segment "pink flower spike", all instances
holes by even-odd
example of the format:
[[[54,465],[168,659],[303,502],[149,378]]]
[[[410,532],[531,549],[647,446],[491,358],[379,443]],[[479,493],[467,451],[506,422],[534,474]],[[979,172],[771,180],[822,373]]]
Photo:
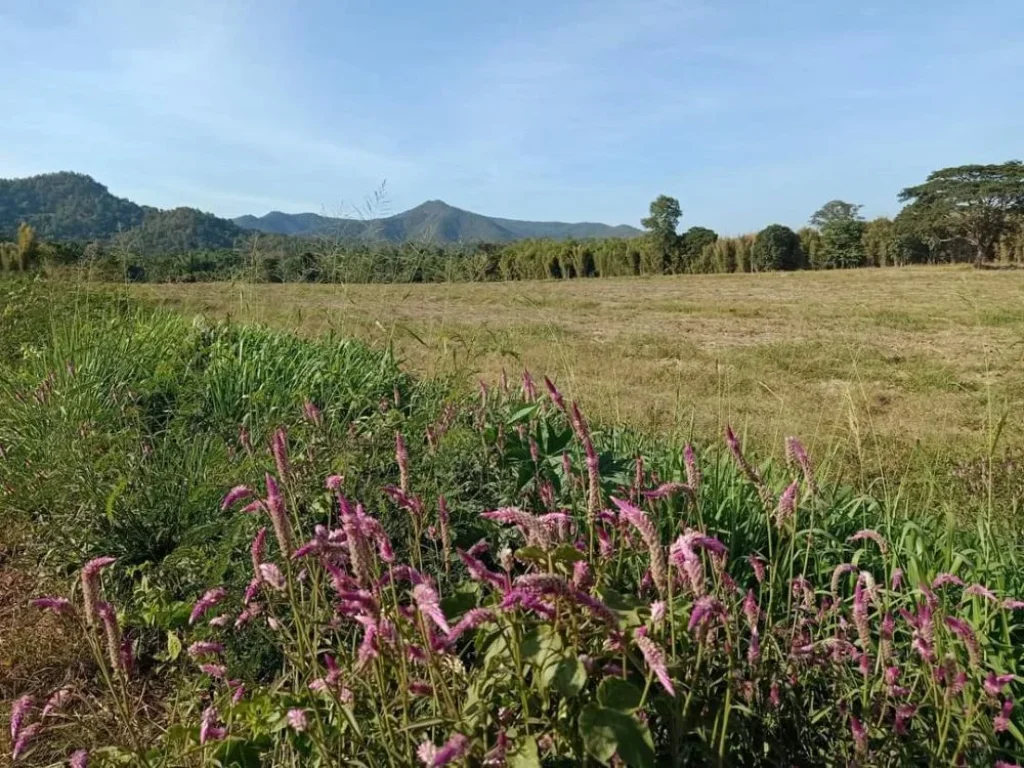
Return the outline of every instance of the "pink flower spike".
[[[868,738],[866,730],[864,726],[858,718],[851,716],[850,721],[851,730],[855,743],[858,754],[864,754],[867,752]]]
[[[11,709],[10,716],[10,736],[12,743],[16,740],[21,730],[26,715],[33,705],[34,700],[32,696],[28,695],[24,695],[16,700]]]
[[[1002,607],[1007,610],[1018,610],[1024,608],[1024,601],[1015,599],[1007,599],[1002,602]]]
[[[272,588],[278,591],[283,591],[286,585],[284,577],[277,565],[273,563],[261,563],[259,567],[259,572],[262,580]]]
[[[85,749],[75,751],[70,757],[69,764],[70,768],[88,768],[88,753]]]
[[[228,671],[224,665],[212,664],[206,663],[199,665],[199,669],[205,674],[216,679],[225,679]]]
[[[1003,689],[1007,685],[1015,680],[1015,675],[1011,674],[1000,675],[990,672],[986,677],[984,681],[984,689],[987,694],[992,697],[997,697],[1002,694]]]
[[[189,625],[193,624],[213,607],[222,601],[227,595],[227,590],[222,587],[216,587],[206,592],[194,606],[189,618]]]
[[[544,383],[551,399],[558,409],[567,414],[567,411],[563,396],[552,381],[548,377],[544,376]]]
[[[675,691],[668,673],[663,652],[650,638],[645,635],[637,634],[634,638],[634,642],[640,650],[649,669],[657,678],[663,687],[670,696],[675,696]]]
[[[440,607],[438,595],[434,589],[424,582],[415,586],[412,591],[414,600],[419,611],[423,616],[430,619],[440,630],[446,634],[450,633],[451,629]]]
[[[848,542],[855,542],[863,540],[869,540],[875,543],[883,555],[887,553],[888,549],[886,540],[876,531],[869,529],[864,529],[856,533],[847,539]]]
[[[70,601],[64,598],[58,597],[41,597],[31,601],[32,605],[40,610],[49,611],[59,615],[73,615],[74,609]]]
[[[243,485],[238,485],[231,489],[224,497],[221,504],[221,510],[225,511],[241,500],[251,497],[253,493],[251,489]]]
[[[658,600],[652,603],[650,607],[651,611],[651,619],[653,624],[657,625],[661,624],[665,617],[666,613],[666,602]]]
[[[213,706],[209,706],[202,714],[199,733],[200,740],[200,744],[204,745],[210,742],[223,740],[226,735],[226,729],[216,726],[219,719],[217,711]]]
[[[205,656],[215,656],[224,653],[224,646],[219,643],[207,641],[198,641],[190,645],[187,652],[191,658],[196,659]]]
[[[39,733],[42,727],[41,722],[37,722],[23,728],[14,742],[12,754],[12,761],[17,762],[28,748],[31,742]]]
[[[300,734],[308,728],[308,719],[305,710],[298,708],[293,708],[288,711],[287,716],[289,727]]]
[[[441,768],[450,764],[461,758],[467,753],[469,746],[469,739],[464,735],[460,733],[456,733],[434,754],[432,762],[430,764],[431,768]]]
[[[940,573],[934,579],[931,586],[933,590],[937,590],[949,585],[964,586],[964,582],[958,577],[950,573]]]
[[[999,715],[994,718],[993,723],[993,730],[997,733],[1004,732],[1009,729],[1010,719],[1014,706],[1014,702],[1011,698],[1004,701]]]
[[[980,584],[973,584],[965,589],[963,593],[964,598],[971,596],[981,597],[991,602],[998,602],[998,597],[988,588]]]
[[[282,480],[287,480],[290,474],[290,465],[288,456],[287,433],[285,427],[280,427],[274,433],[271,444],[271,450],[274,457],[278,474]]]
[[[891,589],[894,591],[898,591],[902,588],[904,573],[900,567],[893,570],[891,578]]]

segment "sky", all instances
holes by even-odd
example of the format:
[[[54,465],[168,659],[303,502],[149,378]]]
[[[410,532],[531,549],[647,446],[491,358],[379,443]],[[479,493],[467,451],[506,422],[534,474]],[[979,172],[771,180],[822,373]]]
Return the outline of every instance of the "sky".
[[[0,99],[7,105],[0,123],[0,178],[71,169],[92,175],[117,195],[157,207],[193,206],[224,216],[282,211],[351,214],[386,181],[386,198],[371,212],[390,215],[434,198],[489,216],[636,225],[658,193],[678,197],[684,212],[681,228],[703,225],[731,235],[776,222],[800,227],[821,204],[835,197],[864,205],[865,216],[898,212],[897,193],[939,167],[1022,158],[1024,149],[1024,1],[896,0],[859,3],[830,0],[390,0],[0,0]]]

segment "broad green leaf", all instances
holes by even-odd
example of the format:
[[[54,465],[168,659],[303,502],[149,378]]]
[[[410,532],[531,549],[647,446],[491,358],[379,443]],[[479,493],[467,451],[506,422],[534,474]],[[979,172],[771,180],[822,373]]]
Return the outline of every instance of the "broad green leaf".
[[[507,756],[507,764],[508,768],[540,768],[541,764],[536,741],[532,736],[526,736],[515,752]]]
[[[182,649],[182,645],[181,641],[175,632],[168,631],[167,634],[167,655],[169,660],[176,661],[180,655]]]
[[[638,768],[653,767],[655,757],[652,738],[648,728],[633,717],[625,713],[591,704],[584,708],[580,716],[579,724],[581,737],[588,753],[601,762],[607,764],[615,753],[628,765]]]
[[[639,688],[631,683],[618,677],[610,677],[602,681],[598,689],[598,699],[601,705],[607,708],[629,713],[639,707],[642,697],[642,693]]]
[[[547,563],[547,553],[539,547],[533,546],[521,547],[516,551],[515,555],[517,559],[543,563]]]
[[[551,557],[554,562],[573,563],[586,560],[586,556],[570,544],[565,544],[558,547],[551,553]]]
[[[554,666],[554,674],[552,680],[553,688],[567,698],[571,698],[579,693],[587,683],[587,670],[577,657],[568,657],[560,660]]]

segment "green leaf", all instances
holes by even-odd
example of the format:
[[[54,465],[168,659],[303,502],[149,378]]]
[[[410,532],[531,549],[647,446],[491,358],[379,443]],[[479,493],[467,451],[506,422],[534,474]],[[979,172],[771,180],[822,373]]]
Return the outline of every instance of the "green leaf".
[[[175,632],[169,631],[167,633],[167,655],[169,660],[176,661],[180,655],[182,650],[182,645],[181,641]]]
[[[551,554],[551,558],[554,562],[573,563],[586,560],[586,556],[573,546],[568,544],[564,544],[556,548]]]
[[[642,694],[639,688],[631,683],[618,677],[611,677],[603,680],[598,689],[598,700],[602,706],[622,712],[631,712],[640,706]]]
[[[539,547],[533,546],[527,546],[516,551],[515,555],[517,559],[545,563],[547,562],[547,553]]]
[[[654,756],[653,741],[648,729],[630,715],[612,709],[604,708],[591,704],[584,708],[580,716],[579,724],[581,737],[588,754],[606,765],[615,753],[629,765],[638,768],[654,767]]]
[[[586,685],[587,677],[586,669],[577,657],[562,658],[555,666],[552,681],[553,688],[567,698],[575,697]]]
[[[128,480],[125,476],[120,476],[117,482],[108,495],[105,502],[105,513],[107,518],[110,523],[114,523],[114,508],[118,500],[128,486]]]
[[[526,736],[522,743],[517,747],[515,752],[507,756],[507,764],[508,768],[540,768],[541,764],[536,741],[532,736]]]
[[[469,581],[459,586],[457,590],[445,596],[440,602],[441,607],[445,615],[451,619],[455,619],[476,606],[479,598],[479,585],[475,582]]]
[[[535,403],[525,407],[508,418],[510,424],[515,424],[527,420],[535,414],[539,409],[539,404]]]

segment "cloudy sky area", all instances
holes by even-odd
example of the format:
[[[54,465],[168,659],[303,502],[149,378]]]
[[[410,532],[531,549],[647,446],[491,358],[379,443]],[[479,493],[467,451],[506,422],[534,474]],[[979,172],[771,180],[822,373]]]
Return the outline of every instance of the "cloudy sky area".
[[[386,179],[391,214],[433,198],[482,213],[512,218],[637,223],[653,196],[665,192],[681,199],[685,226],[701,224],[729,234],[752,230],[775,221],[799,227],[822,202],[837,197],[864,204],[869,216],[898,211],[896,192],[944,165],[1024,157],[1024,4],[1020,0],[859,2],[724,0],[518,0],[504,3],[461,0],[358,2],[323,0],[3,0],[0,16],[6,51],[0,59],[0,97],[7,106],[0,128],[0,177],[73,169],[92,175],[120,196],[160,207],[191,205],[225,216],[281,210],[337,213],[358,204]]]

